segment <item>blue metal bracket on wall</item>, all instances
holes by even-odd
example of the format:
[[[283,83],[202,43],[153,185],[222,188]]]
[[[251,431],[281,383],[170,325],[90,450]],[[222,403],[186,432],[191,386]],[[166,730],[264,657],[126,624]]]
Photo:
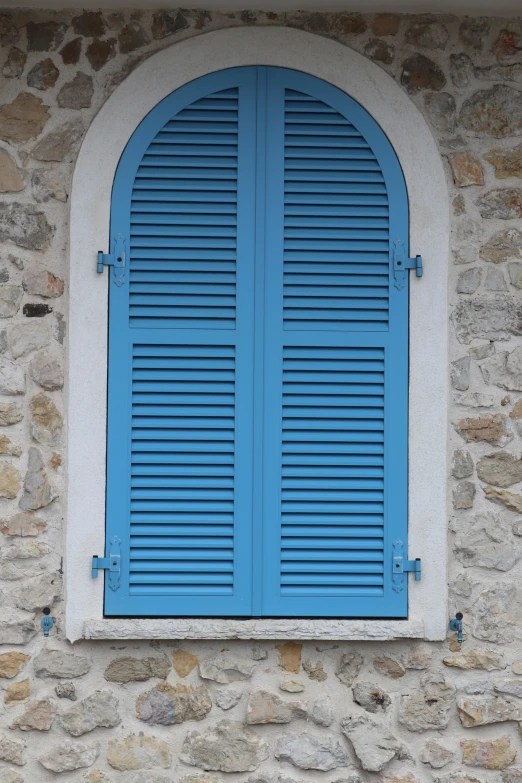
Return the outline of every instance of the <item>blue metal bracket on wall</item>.
[[[114,591],[118,589],[120,585],[121,571],[121,539],[115,535],[111,540],[108,557],[101,558],[96,555],[92,556],[92,578],[98,578],[98,570],[109,570],[109,587]]]
[[[113,239],[113,252],[106,254],[98,250],[97,272],[102,274],[104,266],[113,267],[113,280],[118,287],[124,284],[125,276],[126,254],[125,239],[121,233]]]
[[[394,277],[395,286],[399,291],[405,287],[407,270],[415,269],[417,277],[422,277],[423,273],[423,265],[422,256],[418,255],[414,258],[407,258],[404,243],[399,238],[394,241],[393,259]]]
[[[392,543],[393,549],[392,576],[393,589],[396,593],[403,590],[406,584],[407,572],[414,572],[416,581],[421,581],[421,559],[410,560],[404,559],[404,544],[402,540],[397,540]]]

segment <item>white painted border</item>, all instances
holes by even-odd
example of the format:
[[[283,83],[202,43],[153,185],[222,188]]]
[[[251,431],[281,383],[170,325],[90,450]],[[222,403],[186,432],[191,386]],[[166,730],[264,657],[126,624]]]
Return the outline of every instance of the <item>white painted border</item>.
[[[446,532],[447,334],[447,274],[449,239],[449,211],[447,190],[441,159],[428,126],[415,105],[387,73],[360,54],[332,40],[288,28],[229,28],[185,40],[150,57],[116,88],[93,121],[82,144],[73,179],[71,207],[68,414],[68,501],[66,555],[66,636],[72,641],[82,638],[275,638],[333,638],[340,639],[421,637],[432,640],[445,639],[447,618]],[[412,255],[423,254],[426,273],[421,281],[412,276],[410,312],[409,556],[423,558],[422,582],[410,581],[408,621],[342,621],[116,620],[103,618],[103,579],[91,579],[90,555],[103,554],[105,523],[106,379],[107,345],[107,275],[96,275],[96,251],[108,247],[111,189],[118,161],[132,132],[152,108],[174,90],[193,79],[221,69],[250,65],[272,65],[304,71],[335,85],[360,103],[377,121],[390,140],[403,167],[410,201],[410,238]]]

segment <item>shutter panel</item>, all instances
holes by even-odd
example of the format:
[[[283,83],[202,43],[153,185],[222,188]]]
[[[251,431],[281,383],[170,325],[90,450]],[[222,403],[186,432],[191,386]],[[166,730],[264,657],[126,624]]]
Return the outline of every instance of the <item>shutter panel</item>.
[[[251,517],[253,385],[252,366],[253,344],[254,204],[255,116],[251,105],[256,76],[250,69],[239,69],[203,78],[173,93],[154,109],[135,132],[120,161],[114,187],[110,235],[123,234],[128,245],[128,262],[123,286],[110,285],[109,395],[107,540],[118,534],[123,542],[121,587],[116,591],[106,588],[106,614],[137,615],[243,615],[251,612],[252,521]]]
[[[360,106],[336,89],[309,76],[280,69],[269,69],[267,90],[272,122],[267,127],[267,219],[265,365],[265,432],[263,613],[267,615],[363,617],[408,615],[406,588],[396,594],[391,581],[392,540],[407,540],[407,290],[395,290],[390,273],[392,239],[407,239],[407,203],[402,174],[395,156],[384,134]]]

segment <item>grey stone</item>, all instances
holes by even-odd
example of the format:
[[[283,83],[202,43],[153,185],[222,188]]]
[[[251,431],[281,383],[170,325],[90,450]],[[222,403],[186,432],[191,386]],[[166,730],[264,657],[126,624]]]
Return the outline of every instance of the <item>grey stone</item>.
[[[62,358],[57,350],[49,348],[40,351],[34,355],[29,365],[29,375],[34,381],[44,388],[51,391],[63,388],[64,376]]]
[[[335,673],[342,683],[350,687],[358,675],[363,665],[364,660],[360,654],[356,653],[343,653],[340,659]]]
[[[481,640],[505,644],[510,643],[517,639],[522,637],[522,591],[513,583],[498,582],[481,592],[473,608],[473,619],[472,632],[474,637]]]
[[[509,391],[522,391],[522,345],[510,352],[506,351],[500,352],[485,360],[481,366],[481,370],[485,383],[489,384],[493,384]]]
[[[184,740],[179,757],[184,763],[209,771],[236,772],[255,771],[261,762],[267,758],[269,749],[267,744],[239,721],[223,720],[216,725],[209,727],[203,732],[192,731],[187,734]]]
[[[510,721],[518,721],[522,720],[522,705],[518,705],[512,702],[507,701],[501,697],[495,696],[469,696],[457,698],[457,710],[462,725],[466,728],[486,725],[494,723]]]
[[[52,273],[44,267],[40,265],[35,265],[24,272],[23,279],[23,288],[28,294],[40,296],[46,298],[55,298],[61,296],[64,290],[64,284],[63,280]]]
[[[30,153],[31,157],[42,162],[68,162],[72,161],[79,147],[84,131],[83,123],[81,119],[77,119],[63,124],[55,130],[50,132],[39,141]]]
[[[82,15],[77,16],[72,19],[72,26],[75,34],[85,37],[93,37],[98,38],[104,35],[106,28],[105,22],[101,11],[83,11]]]
[[[522,217],[522,188],[499,188],[488,191],[476,201],[481,217],[487,219],[500,219],[504,220],[519,219]]]
[[[444,49],[449,38],[449,33],[445,26],[437,21],[426,21],[422,20],[412,22],[406,30],[405,35],[405,39],[407,43],[413,46],[420,46],[429,49]]]
[[[452,470],[452,476],[458,479],[469,478],[473,473],[474,467],[472,458],[469,452],[462,449],[458,449],[453,453]]]
[[[63,424],[63,419],[56,406],[49,396],[42,392],[31,398],[31,434],[34,440],[47,445],[55,445],[59,442]]]
[[[111,691],[98,690],[72,707],[65,713],[61,715],[60,720],[62,727],[71,735],[77,737],[89,732],[99,727],[110,728],[117,726],[121,721],[118,711],[118,701]]]
[[[471,134],[480,137],[503,138],[518,136],[522,135],[522,92],[506,85],[497,85],[489,89],[478,91],[464,101],[459,117],[459,125]]]
[[[502,270],[494,267],[487,270],[487,272],[484,284],[484,288],[489,291],[496,292],[506,292],[508,289]]]
[[[466,481],[462,481],[453,488],[453,508],[457,510],[462,509],[467,509],[472,508],[476,492],[475,486],[472,482]]]
[[[11,396],[24,394],[26,389],[25,373],[24,369],[20,366],[0,355],[0,394]]]
[[[309,703],[308,708],[308,716],[315,724],[328,727],[333,723],[334,717],[332,702],[329,696],[325,695]]]
[[[503,452],[496,452],[482,456],[477,463],[477,474],[479,479],[495,486],[504,487],[509,487],[522,481],[522,460],[509,453]]]
[[[19,503],[21,510],[36,510],[44,507],[48,505],[57,497],[57,493],[49,481],[47,471],[40,452],[35,448],[30,448],[26,475],[24,481],[24,491]]]
[[[10,50],[2,71],[4,77],[18,79],[22,75],[27,59],[26,53],[17,47],[12,47]]]
[[[0,14],[0,42],[2,46],[17,42],[19,40],[20,34],[19,29],[13,23],[13,17],[7,14]]]
[[[265,648],[258,644],[254,644],[252,648],[252,658],[257,661],[266,660],[268,656],[268,652]]]
[[[301,679],[295,675],[291,673],[287,672],[283,676],[280,682],[279,687],[283,691],[292,693],[296,693],[304,691],[304,685]]]
[[[27,355],[48,345],[50,341],[50,330],[48,325],[45,321],[39,320],[30,320],[21,322],[13,325],[9,332],[8,337],[9,345],[13,358],[16,359]]]
[[[24,757],[25,743],[17,740],[13,740],[4,735],[0,735],[0,759],[9,763],[15,764],[22,767],[26,762]]]
[[[125,737],[114,737],[109,740],[107,751],[107,761],[112,768],[122,771],[145,770],[157,767],[168,769],[171,765],[171,756],[169,745],[165,741],[145,735],[141,731],[138,735],[132,734]]]
[[[211,680],[223,684],[250,679],[254,668],[253,664],[235,658],[226,653],[215,657],[206,661],[199,661],[199,673],[201,678]]]
[[[54,64],[51,58],[47,58],[44,60],[39,62],[32,68],[27,77],[27,82],[29,86],[44,91],[54,86],[59,76],[59,71]]]
[[[491,395],[482,394],[477,392],[471,392],[467,394],[456,394],[454,397],[455,404],[474,408],[488,408],[494,406],[494,397]]]
[[[133,20],[120,31],[118,38],[120,53],[125,54],[133,51],[149,43],[150,41],[149,37],[141,25],[137,21]]]
[[[43,767],[48,770],[57,773],[70,771],[91,766],[99,755],[100,750],[98,744],[88,745],[81,742],[65,740],[38,758],[38,760]]]
[[[35,636],[36,630],[34,614],[24,611],[17,610],[10,607],[0,607],[0,645],[21,645],[25,644]]]
[[[105,66],[107,62],[116,56],[116,38],[111,38],[106,40],[95,40],[87,47],[86,56],[93,70],[98,71]]]
[[[485,297],[479,296],[475,298],[459,302],[453,312],[452,319],[459,342],[468,343],[475,338],[479,338],[491,340],[506,340],[513,336],[519,336],[522,332],[522,304],[517,297],[507,296]]]
[[[421,756],[421,762],[428,765],[433,769],[439,769],[445,766],[449,763],[454,760],[455,756],[454,752],[447,748],[439,741],[435,739],[432,739],[427,741],[423,748]]]
[[[455,544],[455,553],[459,561],[466,567],[472,566],[496,569],[502,571],[509,571],[522,557],[522,551],[514,544],[509,526],[502,519],[499,515],[488,513],[480,513],[462,523]]]
[[[496,264],[511,260],[522,259],[522,233],[515,228],[509,228],[498,232],[491,236],[487,243],[480,249],[480,257],[484,260]]]
[[[78,655],[73,653],[67,653],[60,650],[44,648],[35,656],[33,663],[36,677],[41,678],[77,678],[86,674],[90,671],[92,664],[91,660],[85,656]]]
[[[61,682],[57,683],[54,690],[58,698],[63,699],[67,699],[73,701],[77,700],[76,690],[73,682]]]
[[[218,689],[215,693],[215,701],[218,707],[224,710],[229,710],[238,704],[242,697],[242,691],[233,689]]]
[[[489,33],[490,27],[490,20],[486,17],[466,17],[462,22],[459,28],[459,37],[463,44],[473,49],[478,52],[482,51],[484,43]]]
[[[434,778],[434,783],[487,783],[483,779],[479,779],[472,774],[465,771],[457,771],[447,773],[441,776]]]
[[[15,603],[21,609],[32,611],[36,611],[53,605],[61,596],[61,591],[62,587],[60,574],[54,573],[44,573],[39,576],[34,577],[26,580],[22,583],[15,594]]]
[[[120,683],[137,682],[141,682],[153,678],[165,679],[170,671],[171,667],[169,660],[165,657],[151,657],[139,658],[131,656],[117,658],[110,662],[105,671],[104,676],[107,681]]]
[[[306,706],[301,702],[293,702],[284,700],[278,695],[263,690],[259,690],[250,693],[247,706],[246,720],[247,724],[285,724],[290,722],[296,717],[306,717],[307,713]]]
[[[364,770],[371,772],[379,772],[395,758],[401,759],[405,757],[405,750],[401,744],[386,726],[378,723],[368,717],[358,715],[345,717],[341,722],[341,730],[351,743],[356,756]]]
[[[454,132],[456,121],[456,106],[454,97],[445,91],[440,93],[429,93],[425,95],[424,100],[426,109],[431,125],[438,131],[450,133]]]
[[[23,296],[23,292],[20,286],[4,283],[0,284],[0,319],[12,317],[17,314]]]
[[[42,519],[31,512],[18,513],[6,520],[0,521],[0,532],[6,536],[37,536],[47,529],[47,523]]]
[[[189,27],[189,23],[185,15],[178,9],[170,11],[166,10],[159,11],[153,14],[152,31],[152,35],[154,39],[162,39],[168,36],[176,33]]]
[[[464,356],[451,363],[451,371],[450,375],[453,388],[463,391],[467,390],[469,388],[470,380],[470,376],[471,360],[470,356]]]
[[[60,90],[57,96],[57,103],[60,108],[76,109],[77,110],[90,107],[94,90],[93,81],[92,77],[80,72],[78,72],[72,81],[65,83]]]
[[[446,80],[443,72],[433,61],[421,54],[417,53],[410,56],[402,63],[401,83],[411,95],[423,90],[439,91],[445,86]]]
[[[462,272],[459,276],[456,289],[457,293],[464,294],[473,294],[479,288],[482,277],[482,270],[478,267],[473,267]]]
[[[52,21],[38,23],[32,22],[28,22],[26,26],[28,45],[29,51],[55,51],[61,44],[67,30],[67,24]]]
[[[131,783],[173,783],[172,777],[167,777],[154,771],[140,771],[133,777]]]
[[[4,150],[0,148],[0,192],[5,193],[18,192],[24,189],[25,184],[23,172],[16,164],[12,157]]]
[[[318,681],[322,681],[326,680],[328,675],[324,670],[324,666],[322,661],[304,660],[302,664],[304,670],[307,674],[310,679]]]
[[[66,202],[68,198],[64,174],[55,168],[48,169],[37,169],[32,172],[32,194],[36,201],[40,203],[49,201],[51,199]]]
[[[416,644],[402,655],[402,662],[405,669],[410,670],[426,670],[430,668],[432,660],[432,651],[429,645],[423,644]]]
[[[368,682],[359,682],[353,688],[353,695],[354,701],[370,713],[374,713],[383,712],[387,710],[391,703],[390,697],[376,684]]]
[[[392,44],[376,38],[371,38],[364,47],[364,54],[369,57],[374,61],[389,65],[393,62],[395,54],[395,48]]]
[[[22,776],[14,770],[6,768],[2,768],[0,771],[0,783],[24,783],[24,780]]]
[[[173,686],[167,683],[160,683],[151,690],[140,695],[137,700],[136,705],[137,717],[141,720],[150,724],[171,725],[190,720],[201,720],[211,711],[212,703],[207,688],[203,685],[196,687],[180,684]]]
[[[5,203],[0,203],[0,242],[9,241],[20,247],[32,250],[44,250],[48,245],[52,236],[52,230],[43,212],[37,210],[34,206],[15,202]]]
[[[349,756],[337,738],[332,736],[317,736],[304,732],[285,735],[277,740],[275,756],[279,760],[286,761],[299,768],[327,771],[341,767],[351,766]]]
[[[414,732],[444,729],[449,723],[454,694],[454,686],[441,675],[435,674],[427,674],[421,680],[420,687],[415,689],[412,693],[401,697],[399,716],[399,723]]]
[[[469,56],[464,53],[450,55],[450,75],[454,86],[460,88],[468,86],[474,74],[474,69],[473,64]]]
[[[505,694],[508,696],[510,696],[522,699],[522,680],[506,680],[502,681],[499,681],[494,684],[494,689],[496,693]]]
[[[405,674],[405,669],[402,663],[398,660],[389,656],[381,656],[374,658],[373,663],[374,669],[381,674],[391,679],[401,679]]]
[[[464,598],[470,598],[473,590],[473,584],[470,578],[467,574],[459,574],[450,585],[450,590],[453,597]]]
[[[510,280],[511,285],[518,289],[522,288],[522,262],[512,262],[508,264],[508,272]]]

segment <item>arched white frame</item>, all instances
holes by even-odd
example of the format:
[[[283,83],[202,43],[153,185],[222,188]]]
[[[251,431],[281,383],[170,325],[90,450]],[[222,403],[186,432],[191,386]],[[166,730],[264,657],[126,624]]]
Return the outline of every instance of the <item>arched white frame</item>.
[[[66,635],[72,642],[81,638],[139,639],[156,638],[374,639],[421,638],[436,640],[445,638],[447,621],[446,522],[447,344],[447,284],[449,244],[449,205],[444,172],[436,144],[422,115],[393,79],[367,58],[332,40],[288,28],[229,28],[185,40],[148,58],[116,89],[93,120],[81,147],[73,180],[70,223],[70,284],[68,410],[68,482],[66,548]],[[410,205],[410,253],[423,255],[426,270],[421,281],[412,276],[410,294],[409,520],[409,556],[422,558],[422,582],[409,582],[409,620],[394,621],[362,620],[276,620],[104,619],[103,614],[103,579],[91,579],[90,556],[104,552],[105,526],[107,329],[107,275],[96,274],[96,250],[108,248],[111,192],[118,161],[134,129],[157,103],[186,82],[219,69],[249,65],[269,65],[301,70],[333,84],[354,98],[372,115],[390,139],[404,171]]]

